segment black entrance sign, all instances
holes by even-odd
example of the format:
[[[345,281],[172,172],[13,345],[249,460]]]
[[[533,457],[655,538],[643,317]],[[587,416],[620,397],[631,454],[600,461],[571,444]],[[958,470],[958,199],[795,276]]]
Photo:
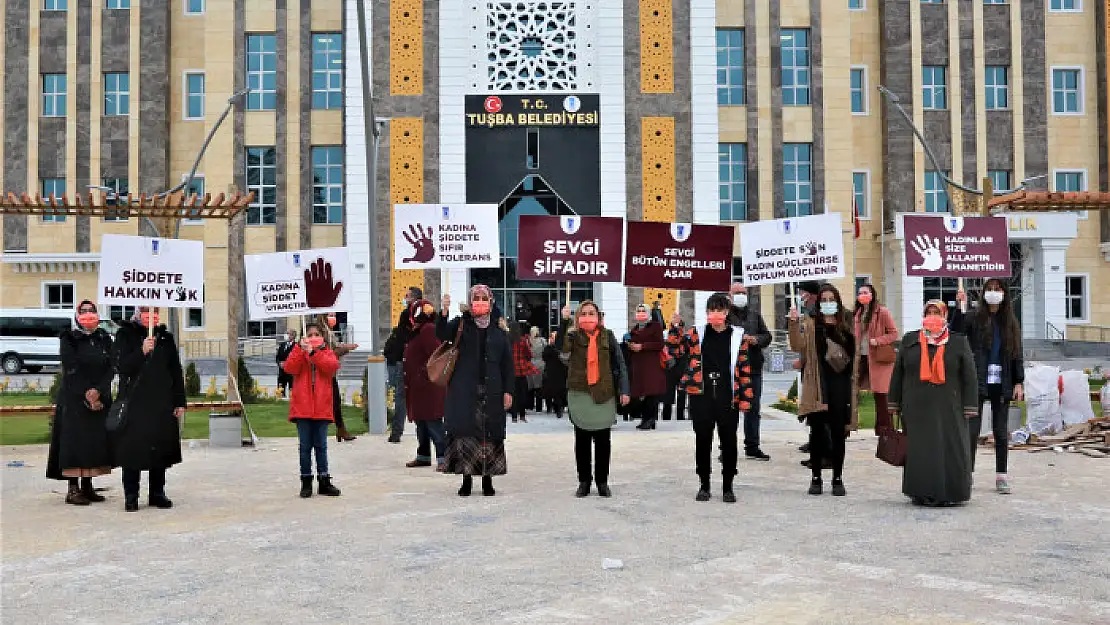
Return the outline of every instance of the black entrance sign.
[[[539,95],[467,95],[465,101],[466,128],[489,128],[493,129],[522,127],[545,128],[596,128],[600,125],[599,98],[597,94],[579,95],[575,94]]]

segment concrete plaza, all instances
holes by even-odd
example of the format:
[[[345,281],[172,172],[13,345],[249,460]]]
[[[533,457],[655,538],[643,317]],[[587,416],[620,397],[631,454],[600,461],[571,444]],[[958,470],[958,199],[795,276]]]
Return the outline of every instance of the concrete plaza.
[[[789,624],[1110,623],[1109,461],[1068,454],[1013,452],[1014,495],[993,494],[992,453],[981,453],[973,502],[958,509],[915,509],[900,493],[900,472],[875,460],[871,434],[850,438],[846,475],[848,498],[806,496],[808,473],[798,465],[804,432],[790,417],[766,420],[764,449],[774,457],[770,463],[741,460],[736,506],[722,503],[716,475],[712,503],[694,502],[693,439],[688,422],[660,422],[660,430],[641,433],[622,421],[614,434],[613,499],[576,499],[572,438],[567,422],[537,415],[527,424],[509,425],[509,475],[496,480],[497,497],[459,498],[457,478],[402,467],[416,447],[410,426],[400,446],[369,436],[328,449],[342,498],[298,499],[296,441],[267,438],[258,450],[209,449],[204,443],[184,450],[185,462],[170,471],[168,489],[176,508],[166,511],[145,508],[134,514],[124,514],[118,474],[97,480],[109,501],[82,509],[63,504],[64,484],[44,480],[45,447],[3,448],[3,464],[22,459],[27,466],[2,468],[2,622],[35,624],[410,623],[716,623]],[[606,557],[623,561],[623,569],[603,570]]]

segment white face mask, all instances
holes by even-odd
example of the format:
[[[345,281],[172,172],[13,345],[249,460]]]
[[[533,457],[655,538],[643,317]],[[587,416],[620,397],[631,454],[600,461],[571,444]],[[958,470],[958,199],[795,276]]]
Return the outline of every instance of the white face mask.
[[[745,308],[748,304],[748,298],[747,294],[740,293],[733,295],[732,300],[735,305],[740,308]]]
[[[988,305],[999,305],[1004,299],[1004,292],[1000,291],[988,291],[983,294],[984,299]]]
[[[830,316],[837,314],[838,306],[836,302],[820,302],[820,312],[824,315]]]

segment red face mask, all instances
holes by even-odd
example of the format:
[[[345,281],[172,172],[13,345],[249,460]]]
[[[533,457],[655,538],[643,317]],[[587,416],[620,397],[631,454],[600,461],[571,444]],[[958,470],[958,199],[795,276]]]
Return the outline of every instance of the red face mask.
[[[872,301],[872,295],[868,292],[858,295],[857,300],[860,304],[865,306],[869,305]]]
[[[140,318],[143,325],[148,328],[153,327],[158,325],[160,320],[158,312],[140,312]]]
[[[78,323],[87,330],[94,330],[99,324],[99,315],[94,312],[86,312],[84,313],[80,313],[77,317]]]
[[[592,332],[597,329],[598,323],[597,318],[583,318],[578,321],[578,327],[583,330],[587,332]]]
[[[922,322],[923,329],[930,334],[935,335],[943,331],[947,323],[945,319],[938,315],[927,315]]]
[[[636,312],[635,317],[636,321],[642,323],[648,321],[650,315],[646,312]]]
[[[473,315],[481,317],[489,314],[491,310],[491,303],[487,300],[472,301],[470,308]]]
[[[727,318],[727,312],[721,311],[711,311],[707,313],[707,318],[710,324],[716,326],[724,324]]]
[[[327,323],[329,328],[335,328],[337,324],[337,319],[335,316],[329,315],[327,318]]]
[[[324,337],[316,335],[318,336],[309,336],[307,340],[310,345],[313,349],[317,349],[321,347],[324,343]]]

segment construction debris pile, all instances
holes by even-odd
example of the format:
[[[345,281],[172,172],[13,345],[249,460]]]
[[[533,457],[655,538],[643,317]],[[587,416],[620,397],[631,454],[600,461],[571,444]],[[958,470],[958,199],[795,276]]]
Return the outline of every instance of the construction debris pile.
[[[1041,436],[1033,435],[1025,444],[1012,446],[1016,449],[1026,449],[1033,452],[1052,450],[1067,452],[1080,453],[1086,456],[1096,458],[1110,458],[1110,416],[1104,416],[1081,423],[1067,426],[1058,434]]]

